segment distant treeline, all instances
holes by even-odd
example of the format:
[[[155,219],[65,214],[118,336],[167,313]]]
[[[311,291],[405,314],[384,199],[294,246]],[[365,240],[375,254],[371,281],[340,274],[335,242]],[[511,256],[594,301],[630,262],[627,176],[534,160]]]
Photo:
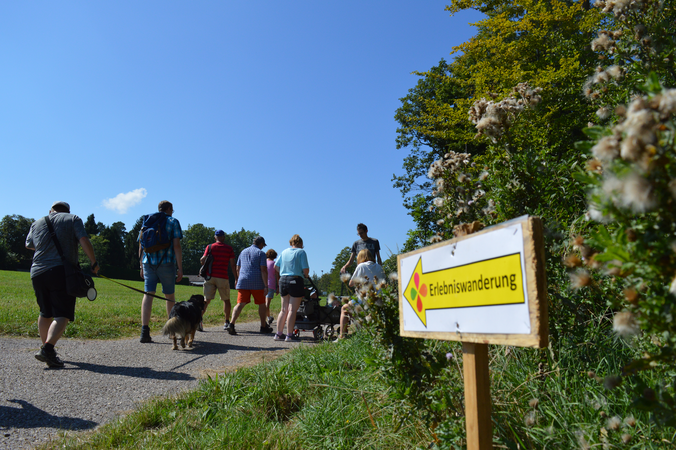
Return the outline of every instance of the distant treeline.
[[[112,278],[129,279],[139,279],[138,237],[142,224],[142,217],[138,219],[131,230],[127,231],[124,222],[116,222],[109,226],[95,220],[94,214],[90,214],[84,224],[95,250],[102,274]],[[29,270],[34,252],[25,248],[25,240],[31,225],[35,219],[16,215],[6,215],[0,223],[0,270]],[[214,242],[215,228],[199,224],[194,224],[183,228],[182,250],[183,254],[183,269],[185,275],[196,275],[200,267],[199,260],[206,246]],[[226,243],[232,246],[237,256],[245,248],[251,245],[254,238],[259,234],[255,231],[242,230],[226,234]],[[86,268],[89,264],[88,259],[80,249],[80,264]]]

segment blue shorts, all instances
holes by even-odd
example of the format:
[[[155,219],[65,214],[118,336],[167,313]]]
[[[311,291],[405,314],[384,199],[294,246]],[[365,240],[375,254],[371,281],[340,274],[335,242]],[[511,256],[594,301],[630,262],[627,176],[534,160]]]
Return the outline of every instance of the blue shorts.
[[[165,263],[158,266],[153,266],[145,262],[143,265],[145,283],[144,284],[144,288],[146,292],[155,292],[159,281],[162,285],[162,293],[169,296],[175,292],[176,268],[175,263]]]

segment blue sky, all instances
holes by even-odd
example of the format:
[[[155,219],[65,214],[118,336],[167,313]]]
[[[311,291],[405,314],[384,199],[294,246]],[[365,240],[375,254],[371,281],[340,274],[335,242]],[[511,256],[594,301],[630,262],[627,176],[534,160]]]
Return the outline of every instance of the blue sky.
[[[130,229],[140,215],[156,211],[159,200],[170,200],[184,229],[197,223],[231,232],[242,228],[257,231],[278,251],[288,247],[288,239],[297,232],[304,240],[312,272],[329,271],[337,252],[357,239],[356,224],[362,222],[369,226],[369,235],[380,240],[383,259],[403,244],[412,223],[390,178],[400,173],[405,150],[395,149],[396,123],[393,117],[401,99],[419,79],[410,72],[427,70],[476,31],[467,24],[479,20],[479,13],[467,12],[451,17],[444,11],[445,1],[285,1],[1,2],[0,7],[0,131],[2,148],[0,216],[15,214],[36,218],[47,213],[53,201],[64,199],[83,220],[91,213],[106,226],[121,220]]]

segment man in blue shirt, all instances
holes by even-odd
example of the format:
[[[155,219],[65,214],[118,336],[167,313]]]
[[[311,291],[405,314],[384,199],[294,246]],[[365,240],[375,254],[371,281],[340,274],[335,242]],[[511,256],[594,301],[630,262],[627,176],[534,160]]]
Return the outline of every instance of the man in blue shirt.
[[[168,248],[152,253],[144,252],[139,240],[139,259],[143,255],[140,276],[145,280],[144,289],[148,294],[155,294],[158,281],[162,286],[162,293],[170,301],[166,301],[167,317],[175,303],[175,283],[180,282],[183,276],[182,263],[182,251],[181,247],[182,231],[179,221],[172,217],[173,211],[173,204],[166,200],[159,203],[158,210],[168,216],[165,227],[167,235],[172,240]],[[142,304],[141,312],[142,326],[140,342],[145,343],[152,342],[149,325],[152,309],[153,297],[144,293]]]
[[[266,296],[268,290],[267,283],[268,279],[267,268],[266,255],[262,250],[266,245],[264,238],[259,236],[254,239],[253,245],[242,251],[239,256],[236,266],[236,288],[238,292],[237,304],[233,311],[233,316],[228,329],[228,333],[236,336],[235,323],[243,308],[249,303],[252,295],[255,303],[259,308],[259,315],[261,322],[260,333],[272,333],[273,329],[269,327],[266,321],[267,317]]]

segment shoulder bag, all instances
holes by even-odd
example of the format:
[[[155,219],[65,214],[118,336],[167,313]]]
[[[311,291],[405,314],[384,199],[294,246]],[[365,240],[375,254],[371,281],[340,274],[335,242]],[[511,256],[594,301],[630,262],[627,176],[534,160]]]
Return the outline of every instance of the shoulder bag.
[[[211,243],[208,247],[208,251],[207,256],[205,262],[201,267],[199,271],[199,276],[208,281],[211,277],[211,273],[213,261],[214,260],[213,255],[211,252]]]
[[[52,239],[63,262],[66,278],[66,289],[68,294],[80,298],[87,298],[91,301],[95,300],[97,296],[97,292],[95,288],[93,278],[89,275],[83,272],[79,264],[74,265],[65,259],[62,249],[56,235],[53,225],[48,215],[45,218]]]

